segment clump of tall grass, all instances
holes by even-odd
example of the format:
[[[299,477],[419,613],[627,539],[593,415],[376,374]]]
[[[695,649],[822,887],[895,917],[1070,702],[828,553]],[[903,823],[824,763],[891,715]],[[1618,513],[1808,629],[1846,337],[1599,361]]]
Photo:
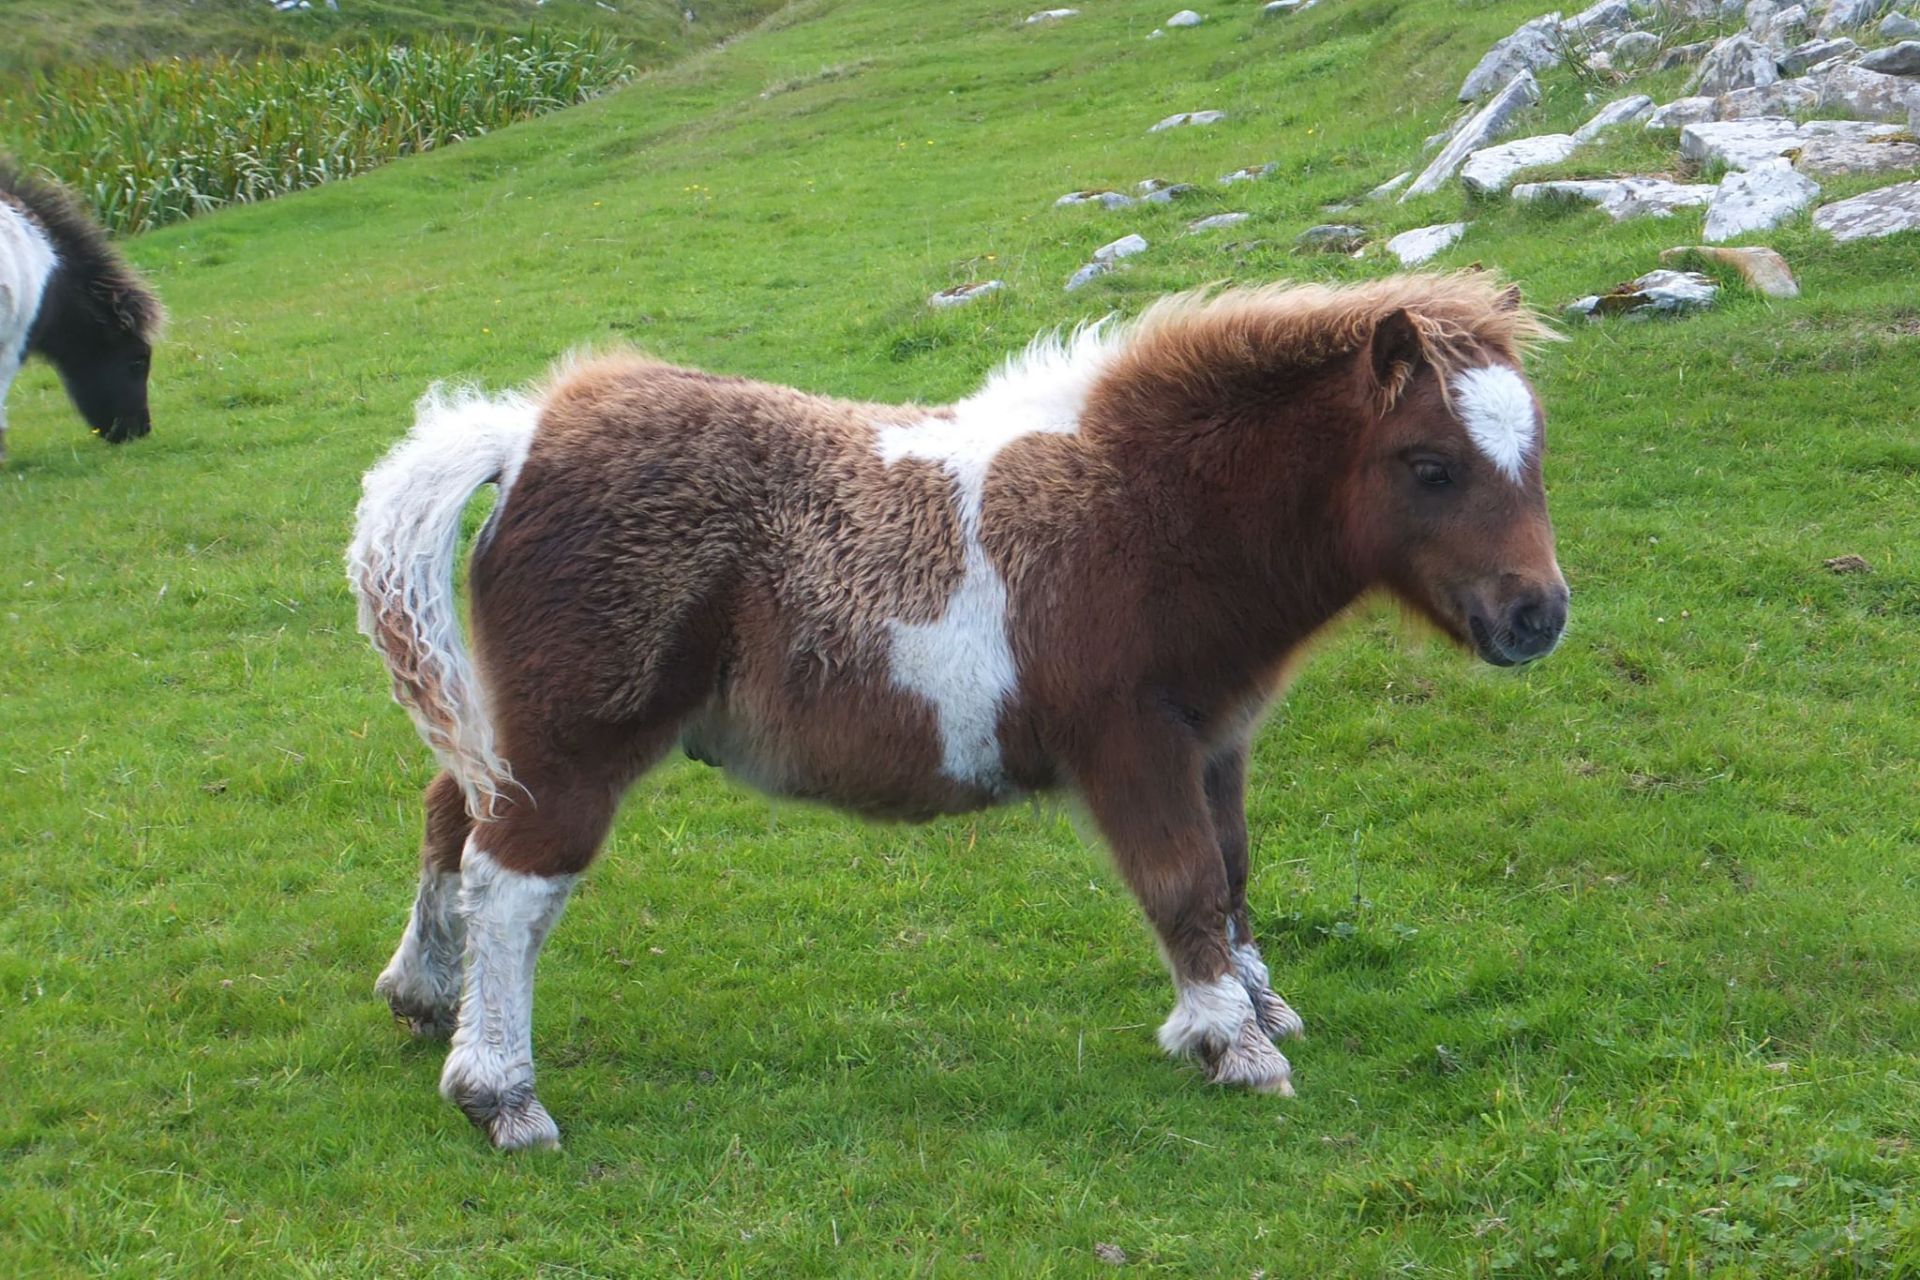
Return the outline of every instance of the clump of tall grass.
[[[123,233],[138,232],[230,203],[256,201],[355,174],[406,154],[430,149],[602,94],[631,77],[634,71],[611,38],[537,32],[524,36],[360,46],[295,57],[176,59],[124,67],[75,67],[0,87],[0,128],[22,161],[48,170],[79,192],[106,225]]]

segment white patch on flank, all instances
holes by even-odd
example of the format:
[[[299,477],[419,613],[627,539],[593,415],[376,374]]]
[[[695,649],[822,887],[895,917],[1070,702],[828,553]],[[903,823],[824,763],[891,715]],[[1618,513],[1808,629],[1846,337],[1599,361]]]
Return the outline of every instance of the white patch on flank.
[[[1255,1021],[1255,1011],[1248,995],[1236,974],[1227,973],[1205,984],[1176,983],[1178,995],[1175,1009],[1159,1030],[1159,1041],[1165,1051],[1175,1055],[1198,1052],[1203,1045],[1218,1050],[1234,1043],[1243,1025]]]
[[[388,1000],[397,1015],[406,1018],[417,1034],[446,1034],[455,1028],[461,987],[464,926],[457,909],[462,874],[429,866],[422,869],[419,888],[405,931],[393,956],[376,983],[376,991]]]
[[[359,599],[359,624],[395,674],[395,696],[409,710],[422,737],[459,782],[475,817],[490,816],[492,803],[513,780],[508,764],[498,755],[482,692],[462,639],[453,583],[455,551],[463,513],[472,494],[491,479],[498,483],[497,520],[527,454],[537,425],[538,404],[516,393],[490,398],[472,387],[447,392],[437,384],[417,403],[415,424],[409,435],[366,475],[354,536],[347,555],[348,575]]]
[[[1476,447],[1510,480],[1518,480],[1526,459],[1537,444],[1537,430],[1533,397],[1524,379],[1510,367],[1496,365],[1466,370],[1454,377],[1452,391],[1456,411]]]
[[[5,402],[10,385],[24,360],[28,336],[58,262],[52,242],[38,223],[12,204],[0,200],[0,460],[4,460],[6,420]]]
[[[440,1092],[489,1129],[489,1136],[500,1146],[544,1145],[558,1139],[531,1092],[534,1075],[531,1038],[535,963],[544,941],[564,907],[577,876],[533,876],[506,870],[470,838],[464,851],[458,909],[465,926],[464,975],[458,1025],[441,1079]],[[469,1104],[513,1107],[513,1113],[500,1117],[509,1125],[537,1116],[541,1123],[526,1131],[516,1128],[504,1133],[477,1115]]]
[[[1008,632],[1006,584],[986,553],[980,534],[985,487],[993,460],[1009,443],[1032,434],[1074,434],[1089,392],[1114,353],[1101,323],[1078,330],[1065,340],[1055,334],[1037,340],[996,372],[979,392],[956,405],[954,417],[886,427],[877,432],[876,451],[887,466],[908,458],[938,462],[952,479],[963,546],[963,575],[939,619],[928,624],[890,620],[892,676],[898,685],[927,699],[935,709],[942,746],[942,771],[954,780],[996,791],[1005,788],[996,726],[1001,708],[1018,683]]]

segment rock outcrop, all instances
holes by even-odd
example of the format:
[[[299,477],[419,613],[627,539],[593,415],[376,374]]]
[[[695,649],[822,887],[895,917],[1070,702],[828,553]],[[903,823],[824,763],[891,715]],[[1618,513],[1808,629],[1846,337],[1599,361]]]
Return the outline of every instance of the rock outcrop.
[[[1794,170],[1787,159],[1775,158],[1726,176],[1715,193],[1708,209],[1702,237],[1710,243],[1719,243],[1744,235],[1773,229],[1806,208],[1821,194],[1820,184]]]
[[[1898,232],[1920,230],[1920,180],[1884,188],[1823,206],[1814,213],[1814,226],[1843,241],[1884,236]]]
[[[1467,222],[1451,222],[1418,228],[1398,234],[1387,241],[1386,249],[1396,257],[1403,266],[1412,267],[1426,262],[1459,240],[1468,226]]]
[[[1490,145],[1509,128],[1514,117],[1523,109],[1539,100],[1539,85],[1530,71],[1521,70],[1486,105],[1463,124],[1422,172],[1408,186],[1400,198],[1402,202],[1437,190],[1454,175],[1471,154]]]
[[[1544,70],[1558,65],[1562,59],[1560,15],[1556,11],[1529,21],[1490,49],[1468,75],[1457,94],[1459,101],[1474,101],[1510,83],[1518,73]]]
[[[1463,185],[1474,194],[1487,195],[1507,190],[1515,176],[1526,169],[1557,163],[1569,157],[1579,145],[1571,134],[1552,134],[1523,138],[1473,152],[1459,171]]]

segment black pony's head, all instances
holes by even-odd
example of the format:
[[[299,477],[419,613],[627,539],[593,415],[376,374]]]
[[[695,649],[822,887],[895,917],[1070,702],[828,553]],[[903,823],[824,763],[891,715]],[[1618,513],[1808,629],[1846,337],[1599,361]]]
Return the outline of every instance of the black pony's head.
[[[27,176],[0,159],[0,198],[8,198],[46,233],[58,262],[48,282],[27,339],[27,351],[44,356],[55,366],[75,406],[95,433],[114,444],[149,433],[148,379],[154,343],[166,317],[159,300],[108,241],[104,232],[63,189]]]

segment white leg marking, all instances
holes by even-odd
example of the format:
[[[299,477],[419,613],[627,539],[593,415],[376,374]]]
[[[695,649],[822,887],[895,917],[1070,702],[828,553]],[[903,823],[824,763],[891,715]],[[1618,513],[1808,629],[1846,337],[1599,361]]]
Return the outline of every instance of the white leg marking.
[[[1276,1040],[1304,1035],[1304,1020],[1286,1002],[1271,989],[1269,971],[1256,945],[1250,942],[1240,942],[1231,947],[1230,956],[1234,972],[1248,995],[1261,1028],[1267,1035]]]
[[[1465,429],[1477,448],[1510,480],[1519,480],[1525,461],[1537,446],[1538,432],[1535,399],[1526,381],[1514,368],[1496,365],[1465,370],[1454,377],[1452,389],[1455,407]]]
[[[376,983],[376,991],[387,999],[396,1017],[408,1023],[414,1034],[438,1038],[450,1035],[456,1027],[461,990],[464,924],[457,910],[461,876],[459,872],[428,868],[422,870],[419,890],[399,946]]]
[[[459,909],[466,927],[465,966],[459,1021],[441,1079],[440,1093],[454,1103],[502,1149],[558,1146],[558,1128],[535,1097],[531,1036],[535,963],[542,945],[567,900],[576,876],[539,877],[505,870],[470,838],[463,856]]]
[[[1292,1097],[1290,1063],[1277,1051],[1259,1023],[1253,1003],[1237,975],[1229,972],[1209,982],[1196,984],[1176,983],[1178,998],[1174,1011],[1158,1033],[1161,1046],[1172,1055],[1190,1054],[1200,1057],[1208,1066],[1210,1078],[1215,1083],[1244,1085],[1259,1091]]]

